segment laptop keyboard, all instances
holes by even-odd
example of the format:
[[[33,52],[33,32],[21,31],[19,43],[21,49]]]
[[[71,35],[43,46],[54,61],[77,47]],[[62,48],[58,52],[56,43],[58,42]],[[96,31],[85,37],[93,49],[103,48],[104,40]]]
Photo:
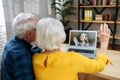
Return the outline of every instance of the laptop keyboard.
[[[69,48],[68,51],[73,51],[81,53],[85,53],[94,54],[94,50],[88,50],[76,49]]]

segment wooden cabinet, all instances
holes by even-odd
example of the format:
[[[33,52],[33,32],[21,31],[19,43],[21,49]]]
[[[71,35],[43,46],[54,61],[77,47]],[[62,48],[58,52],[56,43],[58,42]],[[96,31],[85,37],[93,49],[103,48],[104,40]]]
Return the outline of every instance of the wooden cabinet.
[[[73,20],[73,22],[77,22],[78,24],[78,30],[81,30],[79,29],[84,30],[88,30],[89,26],[90,28],[92,24],[99,24],[106,23],[110,25],[114,25],[113,26],[112,30],[110,27],[112,34],[111,33],[112,43],[112,49],[114,49],[115,45],[115,43],[116,39],[120,39],[120,35],[116,35],[117,25],[120,25],[120,21],[118,21],[118,12],[120,5],[119,4],[119,0],[116,0],[116,4],[112,5],[110,5],[110,3],[111,0],[108,0],[109,2],[106,3],[108,4],[102,5],[103,4],[99,5],[93,5],[92,1],[94,0],[78,0],[78,6],[73,6],[78,9],[78,19],[77,20]],[[85,15],[85,11],[86,9],[90,9],[94,10],[95,14],[94,13],[94,17],[96,14],[103,15],[102,13],[107,9],[109,8],[113,10],[114,10],[115,14],[114,13],[113,21],[112,19],[110,20],[94,20],[96,19],[92,20],[88,21],[90,20],[86,20],[84,19]],[[85,24],[88,24],[88,26],[85,26]],[[103,1],[108,1],[106,0],[100,0]],[[88,4],[85,4],[86,1]],[[110,11],[109,14],[111,14]],[[97,10],[100,9],[99,11]],[[80,25],[81,23],[81,27]]]

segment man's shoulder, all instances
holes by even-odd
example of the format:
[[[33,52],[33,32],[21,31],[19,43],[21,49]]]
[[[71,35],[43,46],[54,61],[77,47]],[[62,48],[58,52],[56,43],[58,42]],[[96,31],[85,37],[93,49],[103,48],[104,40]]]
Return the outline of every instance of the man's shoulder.
[[[7,46],[15,47],[19,46],[23,46],[23,43],[18,42],[20,41],[10,40],[7,44]]]
[[[24,43],[22,43],[16,40],[14,40],[14,38],[10,40],[6,43],[5,50],[9,51],[14,50],[20,49],[18,50],[24,49]]]

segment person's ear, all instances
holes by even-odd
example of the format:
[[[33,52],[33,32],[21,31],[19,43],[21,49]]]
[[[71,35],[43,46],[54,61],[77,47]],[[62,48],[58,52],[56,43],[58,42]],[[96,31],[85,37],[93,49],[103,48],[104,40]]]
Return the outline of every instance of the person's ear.
[[[27,30],[26,35],[28,38],[31,37],[32,34],[31,31],[28,31]]]

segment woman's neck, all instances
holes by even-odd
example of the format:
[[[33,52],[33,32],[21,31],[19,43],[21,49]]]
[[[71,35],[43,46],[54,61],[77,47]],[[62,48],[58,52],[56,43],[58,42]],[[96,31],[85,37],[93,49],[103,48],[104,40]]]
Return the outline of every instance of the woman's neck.
[[[53,53],[57,51],[60,51],[60,49],[56,49],[52,50],[45,50],[41,53],[48,54]]]

